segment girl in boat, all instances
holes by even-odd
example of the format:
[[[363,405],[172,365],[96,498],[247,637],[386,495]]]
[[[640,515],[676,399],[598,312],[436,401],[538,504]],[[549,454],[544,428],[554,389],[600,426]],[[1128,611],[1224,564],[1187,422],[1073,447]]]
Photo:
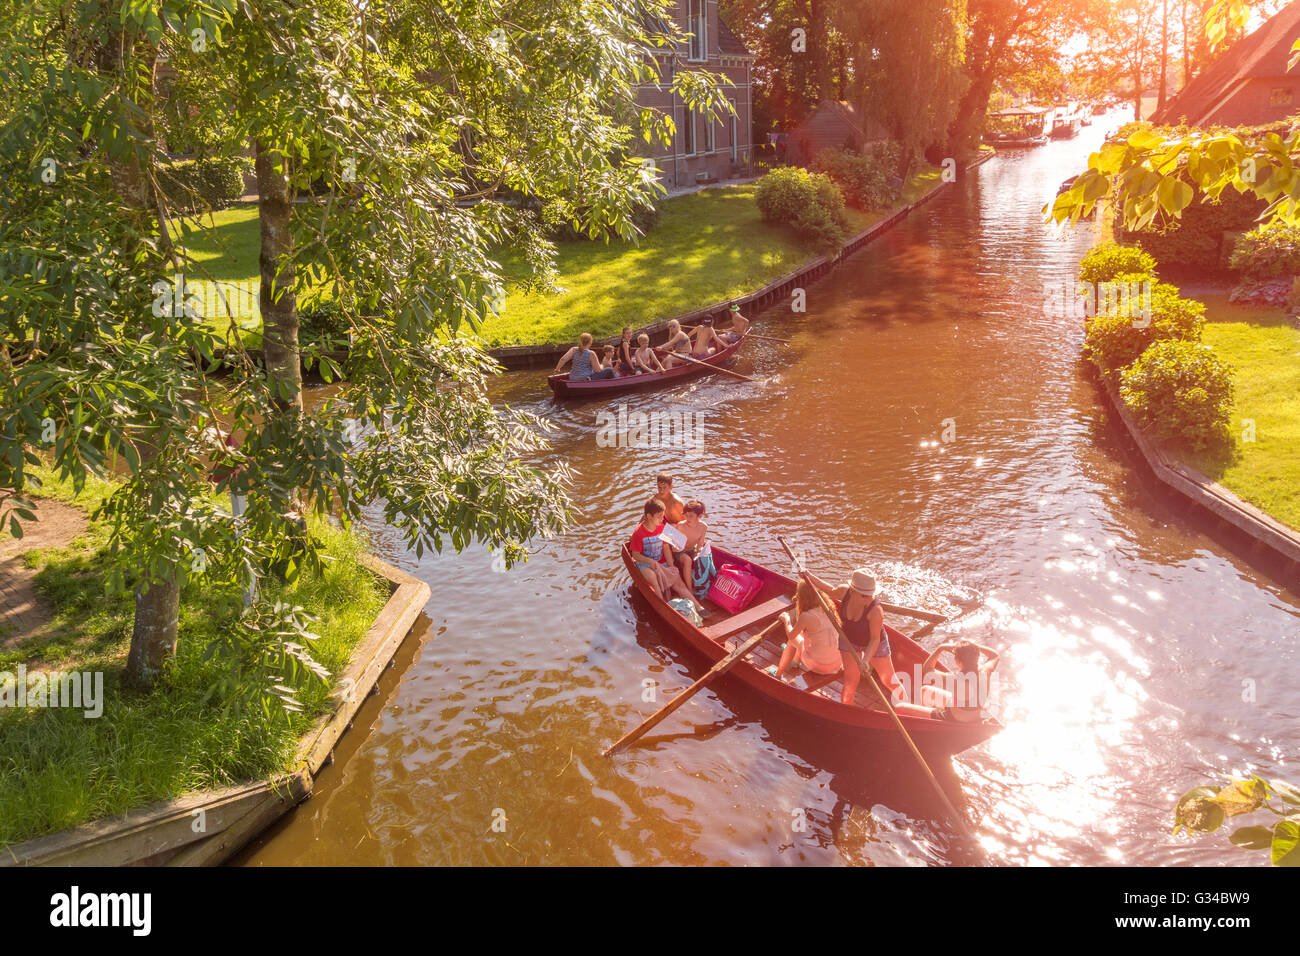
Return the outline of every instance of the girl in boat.
[[[977,723],[983,720],[983,709],[987,702],[991,677],[999,662],[999,655],[990,648],[967,641],[941,643],[927,658],[922,667],[922,680],[929,684],[931,680],[937,680],[939,687],[935,689],[947,705],[935,711],[935,717],[965,723]],[[957,673],[940,671],[936,667],[939,656],[946,651],[952,652],[958,668]],[[928,679],[930,674],[935,674],[934,678]]]
[[[569,380],[575,382],[614,378],[617,374],[613,368],[605,368],[591,348],[593,340],[591,334],[585,332],[580,335],[580,344],[571,348],[559,361],[555,369],[556,374],[561,372],[566,364],[573,362],[569,375]]]
[[[663,501],[653,497],[646,503],[642,520],[638,524],[627,545],[638,571],[649,581],[658,596],[667,601],[672,597],[685,598],[703,615],[704,607],[695,597],[678,573],[672,546],[662,536],[665,526]]]
[[[667,367],[671,368],[689,363],[677,357],[681,355],[690,356],[692,349],[692,345],[690,337],[681,327],[680,323],[676,318],[668,323],[669,338],[663,349],[668,353]]]
[[[638,370],[633,355],[634,349],[631,326],[625,326],[622,331],[622,337],[618,349],[618,357],[617,368],[620,375],[630,375],[637,374]]]
[[[861,676],[857,662],[849,653],[840,650],[838,632],[810,586],[801,580],[797,588],[795,606],[796,620],[792,628],[788,613],[784,612],[779,617],[787,634],[786,646],[774,674],[779,679],[791,663],[797,659],[800,665],[812,673],[830,675],[843,671],[842,703],[851,705]]]
[[[867,568],[860,568],[855,570],[845,584],[836,588],[814,575],[809,575],[820,590],[834,599],[847,638],[875,670],[890,693],[895,705],[907,702],[906,690],[894,669],[890,644],[883,625],[883,611],[876,593],[876,581]]]
[[[643,333],[638,336],[638,348],[634,355],[634,361],[637,372],[653,373],[667,371],[664,365],[650,346],[650,339],[648,334]]]
[[[708,526],[704,521],[705,507],[699,500],[691,500],[684,505],[684,518],[678,529],[684,535],[685,543],[677,558],[684,580],[689,581],[697,598],[702,601],[706,596],[717,574],[707,536]]]

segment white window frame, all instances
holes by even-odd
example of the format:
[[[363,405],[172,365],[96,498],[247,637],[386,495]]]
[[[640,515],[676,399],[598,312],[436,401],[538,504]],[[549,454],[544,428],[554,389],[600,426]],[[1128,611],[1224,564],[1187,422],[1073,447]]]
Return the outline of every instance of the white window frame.
[[[708,62],[708,0],[686,0],[687,10],[687,30],[691,35],[688,41],[688,62]]]

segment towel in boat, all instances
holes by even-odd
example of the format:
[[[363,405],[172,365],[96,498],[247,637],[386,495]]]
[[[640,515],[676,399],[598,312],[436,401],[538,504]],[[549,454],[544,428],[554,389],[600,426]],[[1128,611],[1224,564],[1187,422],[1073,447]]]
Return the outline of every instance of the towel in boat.
[[[686,543],[686,536],[673,524],[665,523],[660,533],[660,537],[671,545],[675,551],[681,551],[684,547]]]

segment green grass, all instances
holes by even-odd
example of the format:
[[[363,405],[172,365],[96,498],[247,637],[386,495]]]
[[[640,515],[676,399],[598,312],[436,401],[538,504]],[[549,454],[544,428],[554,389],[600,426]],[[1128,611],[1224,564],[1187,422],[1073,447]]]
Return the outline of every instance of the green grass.
[[[1190,458],[1190,463],[1245,500],[1292,528],[1300,529],[1300,417],[1300,331],[1288,324],[1279,309],[1228,303],[1226,295],[1196,295],[1207,304],[1207,321],[1203,339],[1222,359],[1236,367],[1235,402],[1230,432],[1234,443],[1229,455],[1216,458]],[[1246,419],[1254,422],[1255,442],[1244,441]]]
[[[291,716],[278,709],[226,709],[217,702],[199,703],[217,672],[215,662],[202,660],[204,649],[241,610],[240,594],[187,584],[182,593],[178,655],[160,685],[148,695],[126,694],[119,681],[130,639],[132,598],[105,595],[104,530],[92,524],[88,533],[67,549],[49,549],[28,556],[38,570],[37,588],[54,609],[54,626],[35,642],[0,658],[0,670],[12,670],[20,659],[32,668],[104,672],[103,716],[88,720],[80,709],[40,708],[0,708],[0,847],[199,789],[223,786],[289,769],[300,736],[327,707],[328,689],[314,683],[298,693],[305,712]],[[312,527],[331,557],[320,575],[304,576],[293,585],[263,582],[266,597],[303,607],[319,617],[311,650],[315,659],[337,676],[387,598],[387,588],[356,560],[364,544],[358,535],[316,521]],[[45,489],[66,500],[72,490],[47,484]]]
[[[816,256],[797,242],[789,229],[761,222],[755,199],[754,184],[708,189],[665,201],[658,225],[637,243],[577,241],[558,243],[558,285],[566,291],[553,295],[516,290],[507,295],[502,313],[485,324],[481,333],[490,346],[574,341],[585,330],[599,338],[617,334],[625,324],[638,327],[750,293]],[[900,202],[911,203],[939,183],[942,170],[927,165],[911,178]],[[864,213],[850,208],[850,233],[856,233],[889,214],[892,210]]]
[[[641,326],[752,292],[816,256],[796,241],[789,229],[762,223],[754,199],[754,184],[710,189],[665,201],[658,225],[638,243],[574,241],[558,243],[559,294],[530,293],[517,289],[507,296],[502,314],[486,323],[481,333],[489,346],[572,341],[584,330],[600,337],[617,334],[625,324]],[[194,234],[185,242],[192,257],[217,282],[257,282],[260,239],[256,204],[238,204],[211,216],[212,234]],[[940,183],[941,168],[924,165],[910,178],[899,204],[914,202]],[[260,345],[260,312],[238,320],[246,346]],[[855,234],[893,211],[865,212],[849,209],[850,231]],[[192,269],[190,283],[203,290],[212,285],[199,269]],[[209,314],[212,324],[223,329],[229,324],[225,315]],[[507,272],[522,276],[522,269],[506,260]]]

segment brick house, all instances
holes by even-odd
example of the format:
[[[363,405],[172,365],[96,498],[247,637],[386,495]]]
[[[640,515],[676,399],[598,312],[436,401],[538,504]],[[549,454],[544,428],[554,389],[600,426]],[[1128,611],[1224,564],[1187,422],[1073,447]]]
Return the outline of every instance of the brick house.
[[[673,19],[688,36],[676,51],[656,50],[652,52],[659,69],[660,83],[643,84],[638,90],[637,105],[655,109],[673,117],[677,129],[671,148],[658,143],[647,146],[658,170],[660,180],[669,190],[732,177],[748,171],[753,162],[751,79],[754,58],[719,15],[717,0],[674,0]],[[734,85],[724,90],[737,115],[722,118],[722,122],[706,122],[704,117],[685,108],[670,86],[674,72],[702,68],[728,77]]]
[[[1175,124],[1183,122],[1193,126],[1248,126],[1263,125],[1287,118],[1300,110],[1300,68],[1287,70],[1292,43],[1300,36],[1300,3],[1291,3],[1255,31],[1226,50],[1219,59],[1193,80],[1149,119],[1155,124]]]

